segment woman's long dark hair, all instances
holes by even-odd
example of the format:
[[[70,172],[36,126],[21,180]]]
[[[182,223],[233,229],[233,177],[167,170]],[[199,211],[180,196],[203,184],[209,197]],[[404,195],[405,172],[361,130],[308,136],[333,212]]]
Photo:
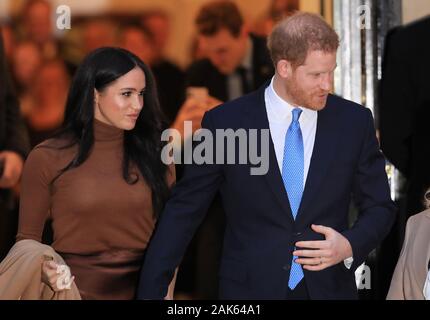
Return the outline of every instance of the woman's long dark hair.
[[[74,158],[60,173],[57,178],[67,170],[80,166],[88,157],[94,143],[93,123],[94,119],[94,89],[101,92],[114,81],[138,66],[145,74],[146,85],[144,95],[144,105],[133,129],[124,131],[124,152],[122,168],[122,173],[125,180],[130,184],[136,183],[139,178],[130,173],[130,163],[136,164],[145,180],[151,189],[154,215],[158,217],[162,210],[169,194],[169,190],[166,180],[167,167],[161,160],[161,151],[166,142],[161,142],[161,133],[165,127],[158,99],[155,81],[151,71],[138,57],[125,49],[109,47],[104,47],[91,52],[80,65],[73,79],[67,98],[64,123],[56,137],[66,136],[71,143],[61,148],[78,144],[78,152]]]

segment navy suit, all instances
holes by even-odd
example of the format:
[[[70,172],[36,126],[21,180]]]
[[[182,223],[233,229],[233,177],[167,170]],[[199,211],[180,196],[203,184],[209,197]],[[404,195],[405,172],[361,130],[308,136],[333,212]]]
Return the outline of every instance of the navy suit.
[[[346,269],[343,262],[319,272],[304,271],[307,290],[311,299],[356,299],[358,295],[355,283],[354,271],[389,232],[395,215],[395,206],[391,200],[385,169],[385,161],[379,149],[370,111],[356,104],[335,96],[329,96],[326,107],[318,113],[318,123],[312,158],[300,208],[296,220],[293,220],[289,203],[277,162],[273,144],[270,139],[268,174],[258,176],[250,175],[250,165],[238,164],[188,165],[180,182],[176,185],[161,217],[147,253],[139,284],[138,299],[163,299],[175,268],[179,265],[186,247],[203,218],[210,203],[216,192],[220,191],[227,219],[220,273],[220,299],[286,299],[293,247],[296,241],[322,240],[324,236],[311,230],[311,223],[328,226],[342,233],[350,242],[353,250],[354,262],[350,270]],[[222,105],[206,113],[201,125],[213,132],[217,129],[270,129],[264,102],[264,86],[258,91]],[[359,209],[359,217],[351,229],[348,225],[348,216],[350,201],[353,197]]]

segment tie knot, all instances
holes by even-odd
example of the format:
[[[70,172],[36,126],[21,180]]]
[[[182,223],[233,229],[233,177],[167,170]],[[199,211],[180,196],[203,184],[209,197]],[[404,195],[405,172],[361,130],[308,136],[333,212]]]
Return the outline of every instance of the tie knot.
[[[299,108],[295,108],[292,110],[293,122],[298,122],[299,119],[302,112],[303,111]]]

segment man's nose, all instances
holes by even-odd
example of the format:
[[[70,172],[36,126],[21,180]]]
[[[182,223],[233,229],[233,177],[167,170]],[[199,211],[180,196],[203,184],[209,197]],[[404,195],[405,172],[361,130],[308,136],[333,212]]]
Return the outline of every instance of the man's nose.
[[[323,89],[325,91],[330,91],[332,84],[332,78],[330,74],[327,74],[322,77],[320,85],[321,89]]]

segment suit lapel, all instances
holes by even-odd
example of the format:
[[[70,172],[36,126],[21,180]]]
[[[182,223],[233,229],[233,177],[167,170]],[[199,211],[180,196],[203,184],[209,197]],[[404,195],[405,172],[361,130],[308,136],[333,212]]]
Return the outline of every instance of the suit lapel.
[[[305,212],[307,208],[317,193],[320,185],[327,174],[328,169],[333,159],[339,136],[336,126],[336,115],[333,109],[330,105],[330,97],[324,110],[318,112],[317,128],[314,146],[313,150],[308,174],[297,218],[298,220],[304,211]]]
[[[329,166],[332,163],[339,136],[337,128],[335,111],[330,104],[330,97],[328,98],[327,105],[323,110],[318,112],[318,118],[316,136],[309,169],[300,207],[296,220],[300,219],[303,214],[317,193],[320,186],[327,174]],[[284,186],[280,170],[278,164],[271,135],[270,134],[269,157],[269,168],[268,173],[264,175],[264,179],[282,209],[292,221],[294,221],[289,203],[288,196]],[[256,96],[251,98],[252,103],[249,107],[247,117],[243,117],[246,124],[244,128],[248,127],[251,129],[270,129],[266,109],[264,95],[265,89],[270,82],[268,82],[254,94]],[[261,147],[258,151],[261,152]]]
[[[293,221],[292,213],[287,195],[277,161],[276,155],[271,135],[270,134],[269,145],[269,168],[268,173],[262,177],[267,183],[269,188],[286,215]],[[256,96],[249,100],[253,102],[249,107],[248,116],[246,120],[246,127],[253,129],[270,129],[269,125],[264,98],[265,89],[270,82],[267,82],[264,86],[254,93]],[[261,147],[257,149],[261,153]]]

